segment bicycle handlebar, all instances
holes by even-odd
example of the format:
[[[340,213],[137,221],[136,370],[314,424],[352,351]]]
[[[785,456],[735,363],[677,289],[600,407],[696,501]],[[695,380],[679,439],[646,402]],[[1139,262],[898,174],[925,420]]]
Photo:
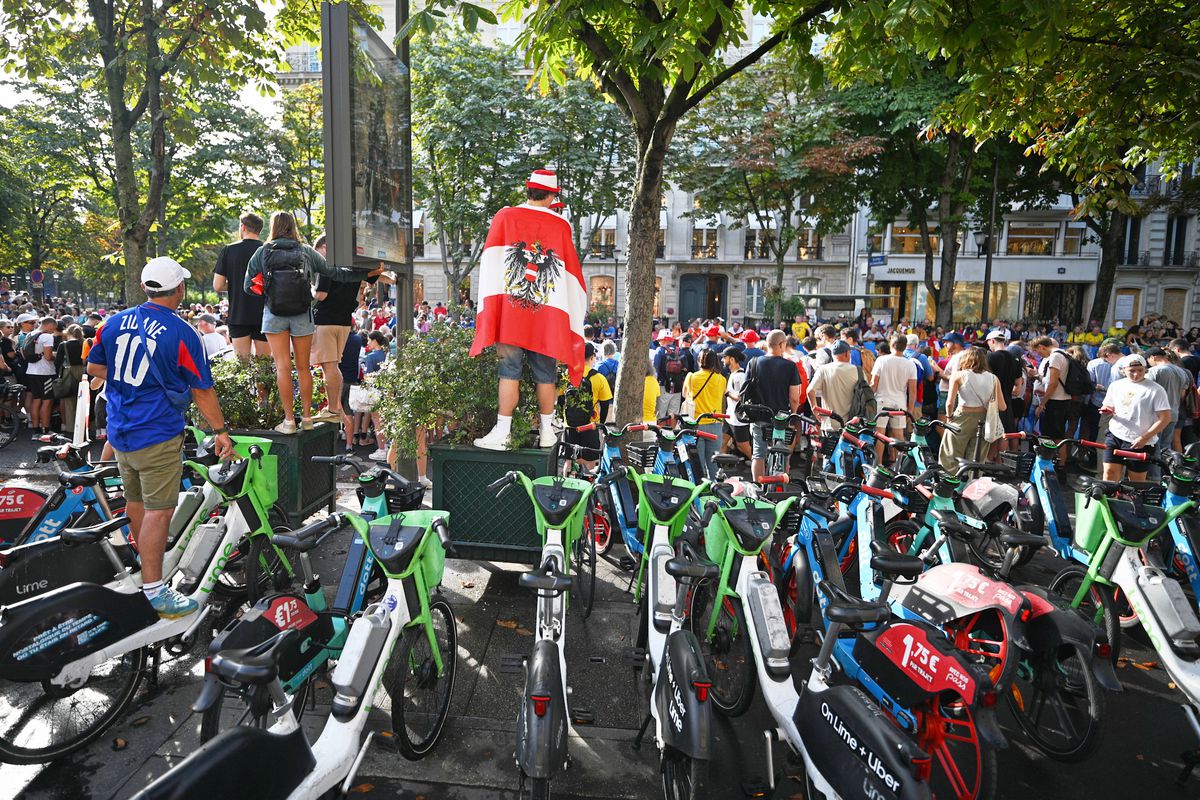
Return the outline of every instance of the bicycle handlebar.
[[[433,521],[432,526],[442,545],[445,552],[450,555],[456,554],[453,545],[447,523],[444,518],[438,518]]]
[[[271,535],[272,542],[278,545],[300,548],[310,539],[317,537],[321,538],[340,528],[346,520],[346,515],[342,513],[333,513],[324,518],[308,524],[294,531]]]
[[[697,437],[715,441],[715,440],[719,439],[717,435],[710,432],[696,430],[698,431],[691,431]]]
[[[859,438],[851,434],[847,431],[843,430],[841,437],[844,440],[858,448],[865,448],[865,443]]]
[[[1144,452],[1137,452],[1126,450],[1117,449],[1112,452],[1116,456],[1131,460],[1142,461],[1148,461],[1148,453]]]
[[[516,481],[517,477],[515,472],[510,471],[499,479],[488,485],[488,491],[497,495],[506,488]]]
[[[774,474],[772,475],[764,475],[755,480],[756,483],[767,484],[786,484],[790,482],[790,476],[787,474]]]
[[[892,492],[863,484],[859,488],[862,493],[872,496],[878,497],[882,499],[895,500],[894,496]]]

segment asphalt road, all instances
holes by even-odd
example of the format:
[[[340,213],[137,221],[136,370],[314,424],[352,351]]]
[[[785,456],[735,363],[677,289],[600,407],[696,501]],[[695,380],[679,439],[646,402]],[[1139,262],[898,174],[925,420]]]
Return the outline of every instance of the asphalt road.
[[[517,798],[517,771],[512,759],[514,727],[523,678],[514,665],[531,647],[533,598],[517,586],[518,566],[449,560],[442,588],[458,619],[459,660],[450,718],[438,747],[421,762],[409,762],[385,747],[372,748],[360,772],[352,796],[368,798],[434,798],[474,800]],[[595,613],[585,622],[575,615],[569,621],[568,665],[576,723],[570,744],[574,765],[553,785],[556,798],[651,798],[660,796],[657,756],[651,743],[636,752],[630,746],[646,708],[629,657],[635,629],[627,575],[612,562],[601,559]],[[1027,748],[1009,725],[1011,745],[999,755],[1001,798],[1051,797],[1055,798],[1200,797],[1200,774],[1184,788],[1175,787],[1181,752],[1195,744],[1178,705],[1180,699],[1150,652],[1136,637],[1124,638],[1126,661],[1118,671],[1126,691],[1107,696],[1106,739],[1093,759],[1082,764],[1059,764]],[[0,797],[28,800],[124,799],[198,746],[198,719],[190,711],[203,672],[200,657],[208,641],[200,641],[191,653],[164,663],[156,683],[143,686],[125,719],[91,746],[52,764],[29,767],[0,766]],[[766,783],[762,733],[771,717],[759,698],[745,715],[733,720],[717,718],[714,798],[747,798]],[[33,445],[19,442],[0,452],[0,477],[45,483],[51,473],[33,462]],[[333,537],[316,553],[315,566],[327,586],[336,581],[349,537]],[[777,798],[803,798],[800,772],[776,746]],[[318,735],[328,691],[317,692],[317,708],[304,717],[312,737]],[[1033,580],[1056,567],[1051,556],[1039,555],[1020,579]],[[341,507],[354,509],[353,494],[344,492]]]

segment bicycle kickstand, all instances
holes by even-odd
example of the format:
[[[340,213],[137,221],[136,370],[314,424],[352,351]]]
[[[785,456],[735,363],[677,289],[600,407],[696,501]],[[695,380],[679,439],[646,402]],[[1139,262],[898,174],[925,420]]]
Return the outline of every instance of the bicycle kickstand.
[[[653,718],[651,714],[647,714],[640,728],[632,746],[635,751],[639,750],[644,736]]]

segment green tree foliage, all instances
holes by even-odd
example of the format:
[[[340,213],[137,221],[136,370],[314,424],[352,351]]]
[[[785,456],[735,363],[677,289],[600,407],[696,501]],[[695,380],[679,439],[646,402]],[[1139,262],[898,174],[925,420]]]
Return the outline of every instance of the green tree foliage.
[[[428,39],[413,49],[412,103],[415,195],[421,199],[433,224],[448,288],[448,302],[458,304],[458,288],[478,264],[492,215],[500,208],[520,201],[531,164],[528,154],[533,143],[529,136],[535,125],[553,125],[553,120],[531,120],[532,102],[518,73],[521,65],[510,50],[485,48],[474,36],[448,34]]]
[[[856,210],[859,192],[856,174],[864,160],[880,151],[880,136],[857,134],[848,124],[849,114],[826,88],[811,90],[789,65],[778,59],[769,59],[758,69],[735,76],[681,123],[675,142],[672,172],[681,189],[694,193],[697,216],[728,215],[733,230],[750,224],[766,235],[765,255],[775,261],[775,281],[768,291],[777,327],[783,318],[785,256],[807,228],[823,235],[843,229]]]
[[[324,195],[323,104],[321,83],[309,83],[284,92],[282,99],[282,128],[275,138],[275,151],[268,180],[282,191],[282,207],[293,212],[302,223],[302,232],[311,243],[324,229]]]

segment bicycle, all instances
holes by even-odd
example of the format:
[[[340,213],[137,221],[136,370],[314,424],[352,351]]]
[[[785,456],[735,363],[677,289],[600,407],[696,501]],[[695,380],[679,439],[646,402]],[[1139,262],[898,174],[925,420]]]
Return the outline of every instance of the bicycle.
[[[0,384],[0,449],[4,448],[19,437],[22,428],[28,424],[28,417],[25,412],[20,406],[20,400],[26,390],[24,386],[14,383]]]
[[[585,520],[585,535],[593,541],[588,547],[600,555],[605,555],[612,547],[612,528],[604,502],[602,494],[592,493],[591,506]],[[601,461],[602,451],[574,444],[569,444],[560,441],[557,458],[569,461],[572,465],[570,472],[564,472],[564,476],[590,481],[603,474],[599,464],[595,470],[587,469],[581,461]],[[593,430],[598,423],[591,423],[574,429],[580,431]]]
[[[1060,572],[1051,583],[1051,590],[1069,599],[1073,606],[1080,607],[1097,586],[1102,596],[1118,588],[1131,606],[1174,686],[1179,687],[1188,702],[1182,706],[1190,727],[1200,737],[1200,624],[1195,607],[1149,546],[1174,520],[1195,510],[1192,499],[1166,509],[1144,503],[1139,493],[1122,484],[1083,477],[1080,481],[1081,491],[1076,507],[1085,517],[1076,521],[1076,544],[1089,555],[1086,567],[1073,563]],[[1183,753],[1184,767],[1177,781],[1182,785],[1200,760],[1200,747]],[[1144,453],[1127,455],[1144,459]],[[1118,499],[1123,494],[1131,499]]]
[[[298,645],[304,634],[289,628],[261,644],[245,650],[224,650],[213,656],[210,668],[217,681],[207,683],[196,705],[201,708],[224,683],[255,696],[270,727],[239,726],[228,729],[134,796],[134,800],[178,800],[207,796],[253,797],[265,800],[314,800],[336,789],[338,797],[347,795],[374,736],[363,737],[374,709],[389,709],[389,723],[403,751],[409,746],[417,757],[428,752],[440,737],[452,694],[456,660],[456,624],[452,609],[438,590],[450,541],[444,512],[423,511],[397,514],[369,521],[357,514],[336,514],[297,530],[290,536],[308,547],[348,520],[387,575],[388,585],[382,601],[367,607],[351,626],[331,681],[335,694],[328,719],[318,739],[310,746],[280,678],[280,663],[287,651]],[[410,709],[418,692],[433,695],[434,709],[421,715]],[[415,746],[409,737],[412,720],[428,720],[423,737]]]
[[[284,554],[271,544],[268,511],[274,501],[275,456],[269,454],[270,441],[251,437],[234,437],[234,450],[242,459],[209,466],[196,461],[189,462],[205,479],[207,496],[227,505],[227,516],[208,519],[200,508],[174,541],[169,540],[163,566],[163,578],[199,604],[196,613],[174,619],[160,619],[142,592],[138,569],[109,537],[127,523],[120,517],[89,528],[63,530],[64,560],[69,560],[71,546],[98,544],[112,568],[107,584],[74,583],[0,609],[0,760],[18,764],[39,763],[70,753],[101,735],[129,705],[144,674],[157,672],[160,647],[177,656],[190,650],[202,625],[213,609],[213,600],[256,602],[264,582],[290,580],[291,568]]]
[[[837,486],[828,497],[806,491],[796,502],[804,522],[794,537],[794,554],[790,568],[797,586],[795,616],[798,624],[793,646],[804,642],[811,633],[823,634],[822,646],[830,648],[843,675],[863,690],[920,749],[932,756],[928,780],[936,797],[949,796],[957,799],[990,797],[994,792],[998,772],[993,750],[1006,744],[995,718],[996,688],[986,670],[954,646],[941,630],[923,618],[894,619],[895,603],[886,616],[875,609],[868,620],[882,623],[852,641],[834,636],[829,608],[838,603],[878,609],[882,600],[859,600],[847,593],[832,538],[825,525],[841,517],[827,502],[858,488],[848,483]],[[925,567],[917,558],[896,553],[872,552],[868,561],[871,568],[886,573],[889,592],[892,579],[915,580]],[[777,681],[770,685],[777,692]]]
[[[282,649],[279,677],[285,693],[295,698],[293,708],[299,718],[304,712],[315,674],[340,656],[352,620],[366,607],[380,601],[387,587],[387,577],[364,537],[355,535],[349,544],[332,603],[328,602],[311,564],[308,552],[340,527],[334,527],[305,539],[295,534],[277,534],[272,537],[274,544],[297,550],[301,579],[300,590],[270,594],[216,636],[208,649],[210,657],[223,650],[251,648],[286,628],[301,630],[305,636]],[[444,518],[440,511],[426,521],[418,511],[425,489],[382,465],[365,466],[351,455],[313,456],[310,461],[351,468],[356,472],[361,509],[358,515],[369,522],[403,513],[407,522],[416,524]],[[202,743],[209,740],[230,724],[261,724],[264,698],[229,688],[225,692],[212,695],[212,702],[203,709],[200,730]],[[206,681],[216,680],[212,673],[206,673]]]
[[[596,545],[599,554],[606,555],[612,547],[614,527],[619,533],[628,553],[634,557],[640,556],[640,535],[638,529],[638,516],[632,483],[625,477],[626,461],[620,450],[621,441],[626,434],[645,430],[645,424],[631,424],[620,428],[602,423],[581,426],[580,430],[598,429],[603,438],[598,474],[602,477],[610,475],[617,475],[605,492],[595,493],[597,505],[601,507],[607,530],[602,526],[597,527]]]
[[[693,501],[709,489],[709,483],[697,485],[669,476],[628,472],[638,492],[640,521],[643,526],[645,547],[642,561],[646,582],[645,600],[640,605],[638,642],[645,655],[639,660],[644,684],[649,683],[649,711],[632,746],[637,751],[651,722],[659,752],[664,797],[668,800],[690,800],[707,796],[711,753],[711,679],[694,633],[684,627],[689,591],[696,582],[715,577],[718,567],[704,559],[681,535]]]
[[[770,440],[765,461],[765,473],[769,475],[786,474],[790,473],[790,460],[796,432],[794,427],[799,424],[809,424],[816,425],[815,421],[803,415],[785,412],[775,412],[767,406],[739,403],[737,410],[739,421],[771,426]]]
[[[538,570],[521,574],[520,586],[536,591],[538,599],[532,652],[525,664],[525,687],[517,724],[516,760],[520,774],[518,794],[524,798],[527,781],[530,785],[529,795],[534,799],[548,798],[550,781],[558,770],[568,768],[567,731],[569,716],[565,655],[567,610],[571,600],[578,600],[585,618],[590,613],[594,591],[595,569],[595,539],[584,535],[584,521],[593,491],[611,479],[611,475],[594,483],[571,478],[547,477],[531,479],[522,472],[510,471],[487,488],[498,495],[519,482],[531,501],[542,548]],[[590,565],[577,546],[580,541],[589,546]]]

